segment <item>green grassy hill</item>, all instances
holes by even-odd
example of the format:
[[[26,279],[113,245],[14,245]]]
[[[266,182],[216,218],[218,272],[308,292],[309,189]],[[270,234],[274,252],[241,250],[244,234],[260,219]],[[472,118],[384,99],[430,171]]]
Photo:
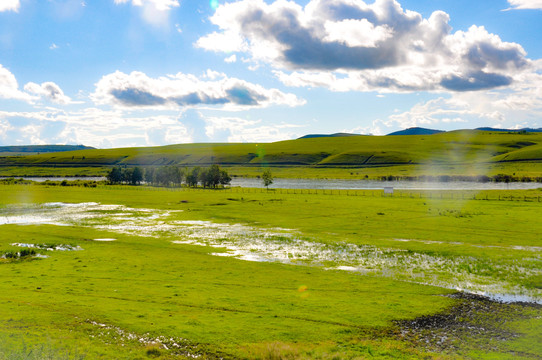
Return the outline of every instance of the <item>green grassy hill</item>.
[[[17,157],[0,157],[0,167],[99,167],[119,165],[124,166],[153,166],[174,165],[191,167],[218,164],[225,166],[252,168],[267,166],[279,168],[294,167],[315,169],[324,168],[350,168],[377,169],[388,168],[390,174],[401,172],[409,174],[441,168],[444,174],[473,175],[485,174],[488,168],[500,169],[505,173],[517,168],[519,173],[525,172],[526,167],[536,174],[542,174],[542,133],[521,134],[472,130],[461,130],[430,135],[333,137],[309,138],[269,143],[206,143],[173,145],[157,147],[82,150]]]
[[[94,149],[94,148],[81,145],[25,145],[21,146],[0,146],[0,156],[21,156],[37,154],[58,152],[90,149]]]

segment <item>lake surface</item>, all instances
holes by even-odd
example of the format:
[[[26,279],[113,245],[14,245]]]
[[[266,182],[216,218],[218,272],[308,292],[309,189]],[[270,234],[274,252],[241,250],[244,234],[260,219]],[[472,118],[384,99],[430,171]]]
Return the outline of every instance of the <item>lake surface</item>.
[[[522,190],[542,188],[542,183],[532,182],[494,183],[496,182],[471,182],[467,181],[449,182],[396,181],[356,180],[316,179],[284,179],[276,178],[270,188],[273,189],[311,189],[334,190],[377,190],[386,187],[392,187],[397,190]],[[70,181],[79,180],[102,181],[107,179],[104,177],[23,177],[23,179],[39,182],[43,182],[47,180],[54,181],[59,181],[66,180]],[[246,178],[234,177],[231,183],[231,187],[264,188],[262,180],[255,178]],[[7,177],[0,177],[1,180]]]

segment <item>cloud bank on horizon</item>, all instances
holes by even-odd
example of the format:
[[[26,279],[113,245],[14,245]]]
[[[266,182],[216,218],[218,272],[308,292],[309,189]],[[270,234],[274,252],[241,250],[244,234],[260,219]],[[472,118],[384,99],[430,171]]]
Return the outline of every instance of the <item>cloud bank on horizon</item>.
[[[503,36],[490,30],[496,28],[497,20],[485,18],[486,23],[472,24],[454,31],[454,19],[468,15],[436,9],[409,10],[415,1],[377,0],[371,3],[360,0],[310,0],[303,5],[293,0],[243,0],[193,5],[175,0],[110,0],[103,5],[72,0],[40,3],[7,0],[0,3],[0,16],[5,22],[0,31],[0,145],[59,143],[80,143],[101,147],[157,145],[196,141],[273,141],[297,137],[309,132],[330,132],[347,131],[380,134],[412,126],[440,127],[446,129],[484,126],[503,127],[542,127],[542,60],[539,37],[526,22],[524,33],[516,29],[517,39],[505,41]],[[541,17],[542,0],[509,0],[507,10],[490,0],[483,2],[496,16],[521,18],[531,10]],[[36,24],[36,15],[50,25],[51,31],[42,34]],[[26,22],[28,28],[14,25]]]

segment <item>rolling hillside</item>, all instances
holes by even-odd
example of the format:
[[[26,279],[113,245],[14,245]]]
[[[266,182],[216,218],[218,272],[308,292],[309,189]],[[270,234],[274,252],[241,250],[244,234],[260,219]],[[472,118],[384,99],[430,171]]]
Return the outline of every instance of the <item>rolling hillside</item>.
[[[82,150],[17,157],[0,156],[0,166],[83,167],[122,165],[131,166],[153,166],[168,165],[191,166],[206,166],[212,164],[219,164],[227,166],[261,166],[364,167],[427,164],[442,165],[461,164],[518,162],[542,162],[542,133],[516,134],[470,130],[462,130],[430,135],[386,136],[382,137],[368,136],[308,138],[270,143],[213,143],[187,144],[140,148],[96,149]]]
[[[94,148],[81,145],[22,145],[20,146],[0,146],[0,156],[21,156],[48,153],[79,150],[94,149]]]

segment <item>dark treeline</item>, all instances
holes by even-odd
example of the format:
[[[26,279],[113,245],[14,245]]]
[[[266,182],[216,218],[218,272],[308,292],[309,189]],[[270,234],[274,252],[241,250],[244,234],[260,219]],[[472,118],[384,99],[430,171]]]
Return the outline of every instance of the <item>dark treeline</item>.
[[[438,182],[455,182],[459,181],[480,182],[482,183],[487,182],[508,183],[513,182],[542,182],[542,177],[517,176],[504,174],[498,174],[491,176],[482,175],[476,176],[448,175],[432,176],[422,175],[424,176],[397,176],[389,175],[380,177],[379,180],[386,181],[396,181],[400,180],[405,181]]]
[[[127,184],[138,185],[144,182],[149,185],[157,186],[178,187],[185,185],[191,187],[196,187],[200,185],[205,188],[214,188],[231,184],[231,178],[226,170],[220,169],[219,165],[213,165],[208,168],[195,167],[191,169],[187,169],[174,166],[151,167],[144,169],[139,167],[127,168],[116,167],[111,170],[107,176],[108,181],[112,184]]]

